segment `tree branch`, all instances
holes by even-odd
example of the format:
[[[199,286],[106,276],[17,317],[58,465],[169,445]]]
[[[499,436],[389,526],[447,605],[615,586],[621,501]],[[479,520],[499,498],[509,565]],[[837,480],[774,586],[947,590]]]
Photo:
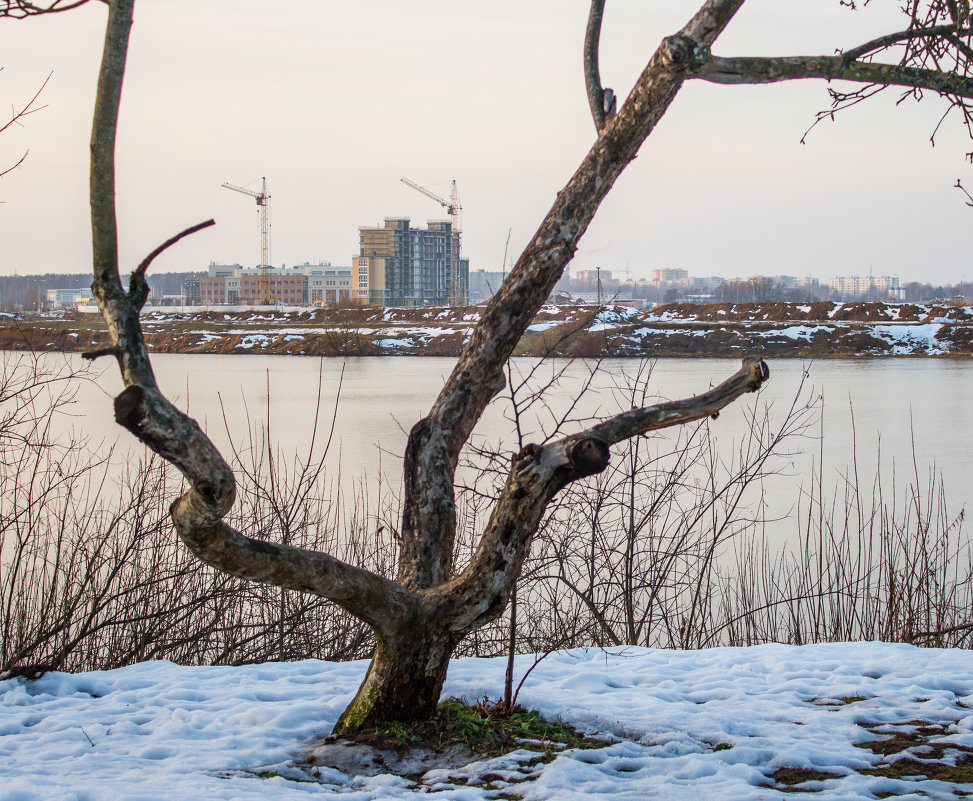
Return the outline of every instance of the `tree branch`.
[[[7,168],[0,172],[0,178],[8,174],[24,163],[29,153],[29,150],[24,152],[24,153],[16,163]]]
[[[129,296],[132,302],[140,309],[144,306],[149,293],[149,286],[145,279],[145,274],[152,261],[159,255],[185,237],[216,224],[214,219],[210,219],[192,226],[184,230],[167,240],[156,248],[142,261],[131,275],[129,286]]]
[[[506,280],[488,304],[428,417],[415,426],[407,443],[405,474],[406,498],[403,511],[402,544],[399,579],[414,589],[429,587],[446,579],[450,570],[455,522],[453,482],[459,453],[486,406],[504,385],[503,367],[529,323],[550,294],[605,196],[669,107],[686,77],[700,47],[707,50],[745,0],[708,0],[679,34],[662,41],[618,114],[605,127],[599,138],[557,199]],[[435,553],[435,560],[423,558]]]
[[[488,622],[500,614],[523,561],[527,548],[547,505],[557,492],[571,482],[603,471],[609,463],[609,445],[657,429],[686,423],[712,416],[742,395],[757,390],[769,377],[768,367],[760,358],[747,357],[739,371],[718,386],[695,397],[631,410],[582,431],[546,445],[528,445],[514,458],[507,480],[471,562],[461,575],[441,589],[445,614],[462,625],[474,627]]]
[[[968,27],[964,29],[951,25],[936,26],[919,28],[913,28],[879,37],[856,47],[842,52],[841,57],[849,61],[856,60],[869,53],[879,51],[904,41],[911,41],[917,39],[951,35],[970,36],[973,30]]]
[[[211,220],[183,231],[152,252],[133,273],[134,285],[131,297],[122,288],[118,268],[114,170],[114,149],[121,92],[134,0],[114,0],[110,5],[92,129],[91,150],[91,193],[94,275],[92,290],[105,319],[126,389],[115,399],[115,420],[156,453],[178,468],[190,487],[169,509],[179,536],[199,559],[225,572],[295,590],[312,593],[331,600],[381,632],[389,616],[416,608],[420,600],[407,590],[382,577],[325,554],[288,547],[246,537],[221,522],[235,500],[235,481],[228,465],[194,420],[176,408],[158,391],[139,323],[140,300],[144,302],[144,273],[154,256],[186,235],[212,224]]]
[[[614,108],[609,115],[606,105],[605,91],[601,83],[599,67],[599,47],[601,27],[605,0],[592,0],[585,34],[584,49],[584,70],[586,91],[592,116],[597,132],[601,132],[608,118],[615,115]]]
[[[68,11],[86,4],[90,0],[51,0],[46,3],[33,3],[26,0],[1,0],[0,5],[0,18],[22,19],[27,17]]]
[[[756,390],[769,378],[769,369],[761,359],[753,357],[744,358],[742,368],[727,380],[707,392],[689,399],[669,402],[631,410],[604,421],[575,436],[593,438],[610,445],[650,431],[718,415],[719,411],[742,395]]]
[[[3,133],[6,129],[15,124],[18,124],[20,119],[47,107],[46,104],[42,106],[34,107],[34,105],[48,84],[54,72],[50,72],[44,80],[40,88],[36,91],[34,96],[30,99],[20,111],[13,111],[10,119],[0,127],[0,133]]]
[[[0,135],[14,124],[18,124],[21,119],[31,114],[46,108],[46,105],[36,107],[34,105],[46,87],[54,72],[50,72],[40,87],[35,94],[20,111],[14,110],[9,120],[0,127]],[[11,172],[22,164],[26,160],[29,150],[27,150],[16,163],[0,172],[0,178]]]
[[[809,56],[754,58],[721,58],[705,54],[693,70],[693,77],[719,84],[759,84],[811,78],[830,80],[840,79],[859,83],[902,86],[912,89],[926,89],[958,97],[973,98],[973,79],[937,70],[856,60],[848,61],[843,55],[831,56]]]

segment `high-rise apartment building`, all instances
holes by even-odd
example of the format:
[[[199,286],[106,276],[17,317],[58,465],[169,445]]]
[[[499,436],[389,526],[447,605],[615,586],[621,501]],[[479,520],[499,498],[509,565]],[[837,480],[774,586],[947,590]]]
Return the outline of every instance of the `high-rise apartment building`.
[[[411,228],[409,218],[385,218],[383,227],[359,227],[360,251],[355,260],[358,297],[376,305],[399,306],[466,304],[468,300],[468,283],[469,261],[460,257],[460,232],[453,231],[451,221],[429,221],[425,229]]]

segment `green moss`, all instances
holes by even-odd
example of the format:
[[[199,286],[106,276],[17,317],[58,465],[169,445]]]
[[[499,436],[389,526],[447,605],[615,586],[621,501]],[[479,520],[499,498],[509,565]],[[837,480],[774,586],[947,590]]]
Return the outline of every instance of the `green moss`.
[[[451,699],[439,704],[434,719],[409,723],[394,722],[372,729],[366,729],[355,737],[356,741],[370,743],[380,747],[398,748],[419,746],[439,750],[459,744],[479,754],[495,756],[520,748],[536,751],[543,755],[552,755],[567,748],[593,749],[608,746],[608,742],[587,737],[569,724],[546,720],[538,712],[517,707],[508,714],[498,705],[492,705],[484,701],[472,706],[457,699]]]

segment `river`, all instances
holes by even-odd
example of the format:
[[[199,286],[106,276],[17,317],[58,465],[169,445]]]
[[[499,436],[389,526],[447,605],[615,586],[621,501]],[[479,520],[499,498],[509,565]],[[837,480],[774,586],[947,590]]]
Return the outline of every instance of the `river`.
[[[777,513],[784,514],[793,506],[793,489],[807,482],[820,459],[826,484],[832,484],[852,468],[857,455],[860,486],[869,488],[880,453],[883,473],[889,476],[894,464],[897,481],[917,478],[922,487],[935,465],[944,484],[951,516],[970,501],[970,477],[973,473],[973,428],[967,411],[973,383],[973,364],[966,360],[918,359],[825,360],[811,363],[785,359],[770,362],[771,378],[759,394],[740,400],[710,423],[721,452],[731,454],[748,435],[748,410],[769,407],[772,422],[779,424],[803,382],[805,399],[823,397],[823,419],[795,443],[801,451],[782,461],[786,475],[777,481]],[[321,386],[317,452],[322,452],[334,418],[334,433],[326,460],[331,474],[341,473],[342,481],[385,474],[394,486],[400,479],[400,460],[408,430],[430,406],[454,362],[451,358],[383,357],[321,360],[288,356],[156,355],[152,360],[161,388],[175,403],[195,417],[221,449],[248,447],[250,429],[269,424],[270,436],[284,454],[307,453],[314,424],[314,411]],[[561,382],[547,394],[546,405],[522,416],[524,442],[541,440],[586,382],[591,385],[571,415],[580,418],[631,407],[620,388],[640,369],[636,360],[607,360],[596,363],[514,359],[512,383],[534,370],[531,386],[541,385],[563,367]],[[97,381],[81,384],[72,422],[105,446],[117,441],[115,460],[126,460],[137,446],[113,421],[111,397],[122,389],[115,366],[103,360]],[[665,359],[653,364],[645,386],[649,395],[672,400],[697,394],[734,373],[739,362],[713,359]],[[508,402],[494,402],[478,428],[476,435],[509,451],[517,449]],[[46,356],[81,364],[76,356]],[[565,432],[579,430],[581,422],[566,425]]]

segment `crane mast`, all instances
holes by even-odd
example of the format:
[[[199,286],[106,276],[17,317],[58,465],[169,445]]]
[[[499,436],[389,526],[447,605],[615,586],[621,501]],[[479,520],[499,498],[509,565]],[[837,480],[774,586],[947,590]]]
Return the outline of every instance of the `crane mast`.
[[[449,199],[443,198],[408,178],[402,177],[401,182],[439,204],[444,208],[451,219],[451,227],[456,243],[455,249],[450,244],[451,262],[449,296],[450,305],[463,305],[466,299],[464,298],[460,288],[460,276],[459,259],[460,255],[459,238],[461,227],[461,216],[462,208],[459,199],[456,181],[452,179]]]
[[[266,177],[262,177],[261,189],[259,192],[226,182],[220,186],[249,196],[254,198],[258,207],[260,234],[260,262],[259,289],[260,303],[265,304],[271,304],[275,301],[271,294],[269,270],[270,262],[270,200],[271,196],[267,191],[267,184]]]

